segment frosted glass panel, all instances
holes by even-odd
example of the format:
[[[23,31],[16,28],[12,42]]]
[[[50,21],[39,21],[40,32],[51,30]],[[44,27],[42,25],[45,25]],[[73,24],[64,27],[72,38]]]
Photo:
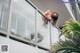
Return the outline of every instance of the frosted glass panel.
[[[55,27],[51,25],[51,35],[52,45],[57,42],[59,38],[58,38],[60,34],[60,31]]]
[[[8,23],[9,11],[9,7],[8,9],[9,5],[9,0],[0,0],[0,29],[4,30],[2,31],[7,31]]]
[[[37,37],[38,41],[37,41],[39,46],[41,46],[41,47],[49,49],[50,47],[50,36],[49,27],[49,23],[46,27],[44,26],[43,25],[42,15],[38,12],[37,13]]]
[[[35,9],[29,4],[25,1],[23,0],[18,0],[13,2],[13,7],[12,20],[11,29],[11,33],[21,38],[28,39],[26,40],[31,40],[32,34],[36,33],[35,32]],[[23,4],[24,4],[24,5],[23,6]]]

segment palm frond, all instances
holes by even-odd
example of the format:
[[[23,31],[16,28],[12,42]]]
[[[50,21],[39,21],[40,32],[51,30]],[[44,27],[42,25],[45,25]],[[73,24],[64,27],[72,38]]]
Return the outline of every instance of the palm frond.
[[[56,53],[60,51],[63,51],[59,53],[70,53],[75,52],[80,53],[80,23],[76,21],[72,20],[72,21],[66,23],[62,29],[62,33],[63,33],[66,39],[65,40],[59,39],[59,41],[53,45],[52,50],[53,51]]]

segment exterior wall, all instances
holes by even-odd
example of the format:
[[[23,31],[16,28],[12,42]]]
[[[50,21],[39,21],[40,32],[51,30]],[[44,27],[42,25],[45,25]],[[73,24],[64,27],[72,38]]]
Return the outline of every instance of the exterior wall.
[[[39,49],[35,47],[30,46],[19,42],[13,40],[0,36],[0,45],[5,45],[5,44],[9,45],[9,52],[7,53],[48,53],[48,51],[46,51]]]

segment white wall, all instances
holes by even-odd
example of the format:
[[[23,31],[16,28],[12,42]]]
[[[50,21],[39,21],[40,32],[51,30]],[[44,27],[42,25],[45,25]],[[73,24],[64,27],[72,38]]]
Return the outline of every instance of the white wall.
[[[5,44],[9,45],[9,53],[48,53],[48,51],[46,51],[33,47],[23,43],[18,42],[14,40],[13,40],[0,36],[0,45]]]

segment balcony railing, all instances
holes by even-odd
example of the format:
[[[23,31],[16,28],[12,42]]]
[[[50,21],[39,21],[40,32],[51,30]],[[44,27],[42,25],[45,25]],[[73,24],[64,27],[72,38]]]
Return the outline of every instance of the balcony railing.
[[[8,0],[0,0],[0,29],[2,33],[5,32],[6,34],[6,36],[8,36],[12,39],[17,40],[24,43],[29,43],[30,45],[45,49],[45,50],[48,49],[49,50],[52,44],[56,42],[58,39],[59,33],[59,29],[58,29],[54,26],[52,26],[49,22],[46,28],[45,26],[44,28],[43,23],[42,17],[45,17],[41,11],[29,1],[27,0],[26,1],[22,0],[12,0],[14,1],[10,0],[6,1]]]

